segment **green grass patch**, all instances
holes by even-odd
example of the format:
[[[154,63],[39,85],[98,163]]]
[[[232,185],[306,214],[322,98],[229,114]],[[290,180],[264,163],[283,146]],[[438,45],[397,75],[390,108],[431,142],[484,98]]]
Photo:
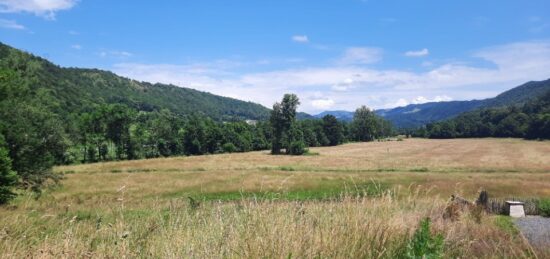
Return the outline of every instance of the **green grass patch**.
[[[429,172],[429,169],[425,167],[420,167],[422,168],[415,168],[408,170],[411,172]]]
[[[495,226],[497,226],[497,227],[505,232],[515,236],[519,233],[518,229],[515,226],[513,222],[511,217],[500,215],[499,215],[495,217],[494,222]]]
[[[306,189],[296,189],[285,191],[261,191],[256,192],[252,191],[213,192],[211,193],[191,193],[187,192],[186,194],[196,200],[205,201],[229,201],[245,199],[270,200],[300,201],[313,200],[327,200],[338,199],[344,197],[362,197],[366,196],[371,197],[376,197],[380,196],[389,189],[389,185],[381,183],[368,182],[350,185],[342,184],[338,185],[330,184],[326,184]]]

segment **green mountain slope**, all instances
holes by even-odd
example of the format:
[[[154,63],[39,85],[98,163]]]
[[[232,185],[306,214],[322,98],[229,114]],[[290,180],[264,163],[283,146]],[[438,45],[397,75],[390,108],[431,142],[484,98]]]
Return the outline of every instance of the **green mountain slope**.
[[[187,115],[193,113],[205,115],[219,121],[226,120],[251,119],[258,120],[267,119],[269,115],[269,109],[258,104],[220,96],[187,88],[170,85],[145,83],[121,77],[110,72],[94,69],[63,68],[55,65],[48,61],[0,43],[0,69],[5,72],[11,72],[16,73],[27,82],[33,91],[49,91],[56,99],[59,114],[86,111],[97,105],[107,103],[122,103],[139,110],[149,111],[167,109],[178,115]]]

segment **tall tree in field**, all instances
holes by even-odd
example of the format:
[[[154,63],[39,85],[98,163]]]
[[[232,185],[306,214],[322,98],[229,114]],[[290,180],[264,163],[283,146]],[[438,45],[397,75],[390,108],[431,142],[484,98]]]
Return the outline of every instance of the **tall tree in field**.
[[[352,128],[354,140],[359,141],[372,141],[376,136],[377,130],[378,132],[377,126],[378,122],[376,116],[373,111],[372,111],[363,105],[355,111],[354,117],[352,123]]]
[[[286,135],[286,147],[289,147],[293,138],[289,138],[288,135],[290,129],[293,123],[295,123],[296,117],[296,110],[298,105],[300,104],[299,99],[296,95],[292,94],[285,94],[283,98],[281,103],[275,103],[272,110],[270,120],[272,127],[272,154],[279,154],[282,147],[283,139]]]
[[[344,138],[342,125],[338,122],[335,116],[328,114],[329,115],[325,115],[322,119],[323,123],[323,131],[326,137],[328,138],[330,146],[334,146],[343,143],[343,138]]]

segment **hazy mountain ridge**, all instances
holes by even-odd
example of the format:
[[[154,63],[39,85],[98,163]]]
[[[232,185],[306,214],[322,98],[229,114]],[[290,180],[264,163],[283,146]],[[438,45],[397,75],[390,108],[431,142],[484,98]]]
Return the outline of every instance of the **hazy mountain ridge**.
[[[376,110],[375,113],[392,122],[395,127],[400,128],[412,128],[421,126],[431,122],[436,122],[452,118],[463,113],[475,110],[481,108],[492,108],[523,104],[527,102],[535,99],[550,90],[550,79],[542,81],[531,81],[511,89],[500,94],[493,98],[489,98],[481,100],[460,101],[434,102],[419,104],[412,104],[402,107]],[[351,121],[353,118],[353,112],[347,111],[326,111],[314,116],[320,118],[327,114],[331,114],[344,121]]]

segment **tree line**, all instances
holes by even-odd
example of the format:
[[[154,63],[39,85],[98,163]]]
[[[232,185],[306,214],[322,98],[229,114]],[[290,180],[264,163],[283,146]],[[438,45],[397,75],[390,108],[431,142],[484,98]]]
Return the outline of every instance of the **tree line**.
[[[54,165],[86,163],[186,155],[196,155],[263,150],[271,150],[274,155],[284,153],[294,155],[304,154],[309,147],[338,145],[348,141],[368,141],[392,134],[391,125],[378,117],[370,110],[363,106],[358,109],[352,123],[339,122],[333,115],[328,115],[319,120],[296,120],[296,110],[299,104],[299,98],[292,94],[285,95],[280,103],[275,103],[269,120],[253,122],[239,121],[219,122],[202,115],[181,116],[166,109],[149,111],[142,111],[124,104],[101,104],[80,113],[71,113],[63,118],[52,111],[60,108],[48,90],[33,91],[18,82],[18,77],[10,76],[6,70],[0,73],[0,154],[0,204],[14,197],[16,188],[39,190],[47,181],[59,179],[51,170]]]

